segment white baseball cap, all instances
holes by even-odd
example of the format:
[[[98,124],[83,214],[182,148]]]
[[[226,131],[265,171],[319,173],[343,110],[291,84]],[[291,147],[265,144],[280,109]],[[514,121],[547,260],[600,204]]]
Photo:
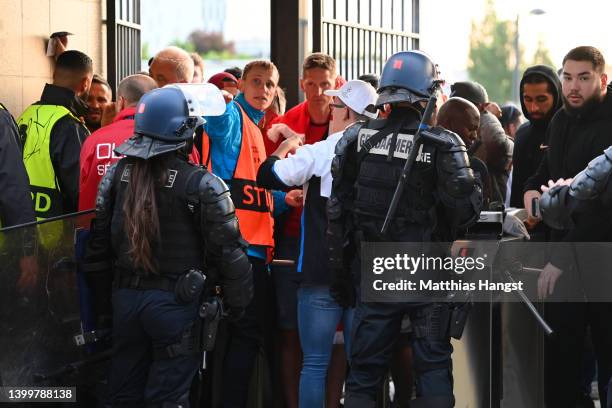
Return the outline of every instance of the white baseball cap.
[[[377,113],[373,108],[376,102],[378,96],[374,87],[365,81],[359,80],[351,80],[342,85],[339,89],[333,90],[326,90],[323,94],[330,96],[336,96],[347,106],[352,110],[361,115],[364,115],[374,119],[377,117]]]

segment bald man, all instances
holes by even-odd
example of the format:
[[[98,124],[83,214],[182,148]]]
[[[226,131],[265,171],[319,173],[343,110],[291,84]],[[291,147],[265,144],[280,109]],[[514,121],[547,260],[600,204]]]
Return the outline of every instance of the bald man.
[[[472,102],[460,97],[451,97],[443,104],[438,113],[437,120],[437,125],[456,133],[461,137],[469,151],[470,148],[478,138],[478,133],[480,122],[480,113],[477,107]],[[489,176],[485,163],[470,152],[470,164],[475,173],[478,173],[483,183],[483,197],[486,205],[482,208],[487,208],[491,198]]]
[[[461,137],[465,144],[469,149],[477,139],[480,120],[480,114],[478,108],[472,103],[464,98],[456,97],[451,97],[443,104],[438,113],[437,124],[456,133]]]
[[[170,46],[157,53],[153,59],[149,67],[149,75],[156,81],[158,86],[162,87],[168,84],[179,83],[188,83],[192,82],[194,75],[194,62],[190,54],[180,48],[174,46]]]
[[[132,136],[134,131],[134,117],[136,106],[143,94],[158,87],[156,83],[149,75],[136,74],[127,77],[120,82],[118,89],[116,107],[118,113],[111,124],[102,127],[93,133],[82,146],[80,158],[79,197],[79,211],[90,209],[94,207],[97,190],[99,182],[110,166],[121,158],[113,152],[114,148]]]

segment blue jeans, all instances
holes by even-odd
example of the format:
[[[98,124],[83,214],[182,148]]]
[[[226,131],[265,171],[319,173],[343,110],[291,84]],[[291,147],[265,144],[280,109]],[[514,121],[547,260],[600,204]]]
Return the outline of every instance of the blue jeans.
[[[350,348],[350,336],[354,309],[344,309],[336,303],[330,295],[328,286],[306,286],[298,288],[298,323],[300,340],[304,356],[299,388],[299,407],[304,408],[324,408],[327,369],[331,358],[334,337],[338,323],[342,320],[344,325],[345,350],[348,357]]]

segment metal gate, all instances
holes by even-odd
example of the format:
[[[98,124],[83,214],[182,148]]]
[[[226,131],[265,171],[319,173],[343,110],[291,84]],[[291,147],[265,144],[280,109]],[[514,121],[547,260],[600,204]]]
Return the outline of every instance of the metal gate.
[[[141,70],[141,39],[140,0],[107,0],[107,18],[106,22],[107,28],[107,63],[108,81],[115,95],[117,84],[125,77]]]
[[[335,58],[339,66],[339,72],[346,80],[353,79],[365,73],[380,73],[385,61],[395,52],[419,48],[419,8],[420,0],[313,0],[313,48],[326,53]]]

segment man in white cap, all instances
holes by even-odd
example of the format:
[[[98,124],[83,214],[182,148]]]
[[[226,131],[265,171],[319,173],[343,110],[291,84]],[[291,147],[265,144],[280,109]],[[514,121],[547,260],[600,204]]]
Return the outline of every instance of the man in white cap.
[[[259,167],[257,178],[258,186],[270,189],[282,190],[303,185],[303,212],[299,260],[297,270],[301,277],[298,292],[298,329],[304,357],[300,379],[299,406],[323,406],[325,398],[325,378],[319,375],[321,367],[328,367],[331,357],[332,343],[338,322],[344,321],[345,349],[348,356],[353,315],[353,307],[344,308],[335,301],[330,294],[331,274],[326,236],[327,222],[326,204],[332,187],[331,165],[335,152],[335,145],[341,138],[346,128],[358,121],[376,118],[375,104],[377,97],[375,89],[369,84],[360,80],[353,80],[346,83],[338,90],[326,90],[324,94],[334,97],[332,108],[332,119],[329,126],[329,137],[312,145],[303,145],[304,135],[282,132],[286,138],[274,152]],[[319,339],[330,339],[328,343]],[[294,154],[286,158],[288,152]]]
[[[345,83],[341,88],[334,90],[326,90],[324,94],[335,97],[331,104],[332,110],[332,119],[329,126],[329,136],[322,141],[309,145],[304,145],[304,135],[293,132],[289,128],[283,129],[283,135],[285,139],[260,167],[258,174],[258,183],[260,179],[265,183],[276,185],[275,189],[284,189],[288,187],[306,185],[312,176],[321,177],[321,195],[328,198],[331,190],[331,176],[330,172],[331,162],[334,156],[335,145],[342,136],[345,129],[360,120],[376,119],[378,113],[374,107],[377,96],[376,91],[370,84],[360,80],[352,80]],[[285,158],[289,153],[296,153],[289,157]]]

